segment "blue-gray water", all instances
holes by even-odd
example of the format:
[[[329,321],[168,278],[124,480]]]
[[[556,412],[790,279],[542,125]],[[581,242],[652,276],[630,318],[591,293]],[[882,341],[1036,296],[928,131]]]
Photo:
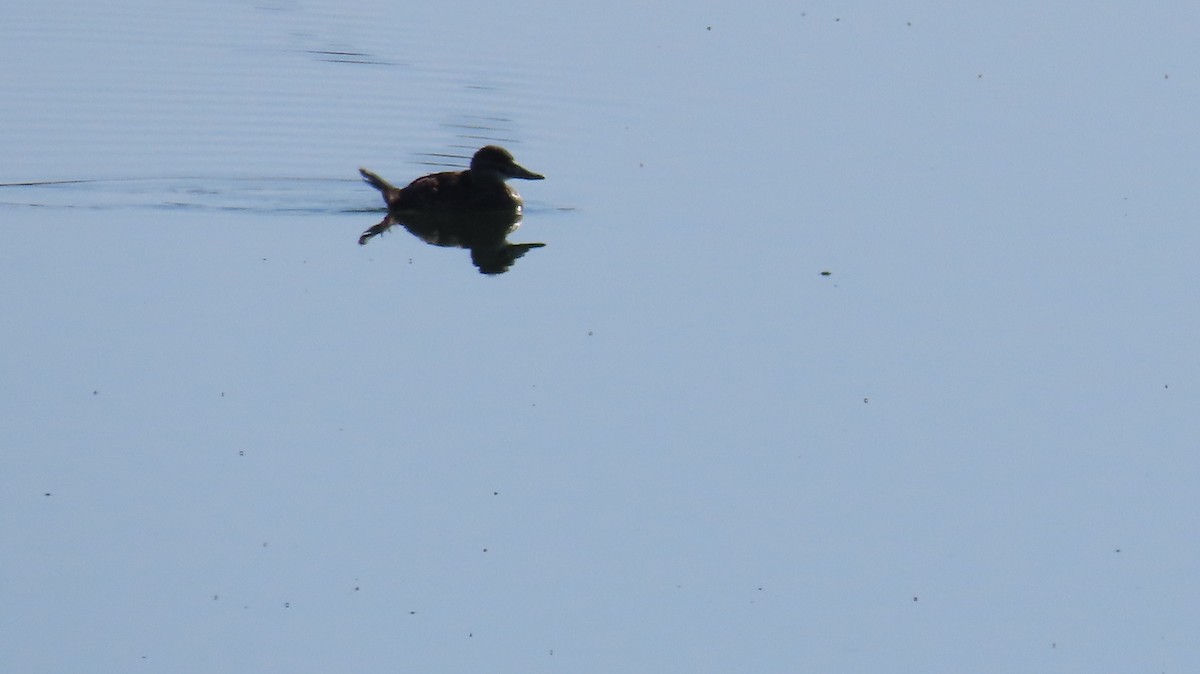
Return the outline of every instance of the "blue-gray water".
[[[513,671],[1196,671],[1200,589],[1197,318],[1198,106],[1194,3],[1071,3],[745,6],[726,3],[639,5],[239,1],[159,3],[36,2],[8,8],[0,28],[0,382],[0,626],[2,671]],[[515,240],[546,242],[501,277],[480,276],[463,250],[431,247],[400,231],[357,246],[358,233],[381,219],[379,194],[357,179],[359,165],[399,182],[455,165],[486,143],[500,143],[547,180],[519,185],[528,208]]]

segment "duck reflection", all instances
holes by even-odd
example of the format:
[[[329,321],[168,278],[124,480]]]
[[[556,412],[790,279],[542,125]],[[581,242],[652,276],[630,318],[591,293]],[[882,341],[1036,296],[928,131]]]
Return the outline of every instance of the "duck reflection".
[[[365,231],[359,238],[359,245],[365,244],[373,237],[386,231],[396,224],[400,224],[411,233],[429,244],[447,247],[458,247],[468,249],[473,263],[481,273],[492,275],[506,272],[514,262],[531,249],[543,247],[545,243],[509,243],[506,236],[518,227],[521,221],[521,212],[435,213],[395,213],[390,211],[383,221]]]
[[[371,171],[360,169],[364,181],[380,191],[388,208],[388,214],[381,222],[363,232],[359,239],[360,246],[398,223],[419,238],[434,245],[469,249],[473,264],[484,274],[498,274],[507,271],[513,263],[531,249],[543,247],[543,243],[509,243],[506,237],[518,228],[522,219],[523,202],[519,194],[504,181],[512,178],[539,180],[545,177],[520,166],[508,151],[496,146],[487,146],[476,152],[467,171],[436,173],[418,178],[404,188],[397,188]]]

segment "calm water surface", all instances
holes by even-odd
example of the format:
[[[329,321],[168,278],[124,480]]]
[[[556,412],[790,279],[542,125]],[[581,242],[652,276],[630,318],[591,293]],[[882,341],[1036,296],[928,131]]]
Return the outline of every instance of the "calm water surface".
[[[0,236],[0,448],[0,533],[10,544],[0,569],[3,671],[1020,671],[1190,671],[1200,666],[1193,628],[1200,592],[1195,536],[1200,326],[1194,309],[1198,86],[1191,5],[909,6],[534,5],[266,2],[49,2],[10,7],[0,30]],[[513,240],[543,242],[503,276],[480,276],[465,250],[430,246],[402,231],[357,246],[357,237],[383,216],[378,193],[357,179],[363,165],[400,184],[423,173],[458,168],[483,144],[500,144],[547,180],[519,184],[527,209]]]

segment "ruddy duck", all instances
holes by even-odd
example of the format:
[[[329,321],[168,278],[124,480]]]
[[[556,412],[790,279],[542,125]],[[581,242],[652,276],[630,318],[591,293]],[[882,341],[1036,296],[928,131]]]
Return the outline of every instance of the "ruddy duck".
[[[403,188],[397,188],[367,169],[360,168],[360,172],[366,182],[381,192],[390,212],[514,211],[519,213],[524,203],[517,191],[504,182],[511,178],[542,180],[544,176],[528,170],[517,164],[510,152],[498,146],[486,146],[475,152],[468,170],[436,173],[418,178]]]

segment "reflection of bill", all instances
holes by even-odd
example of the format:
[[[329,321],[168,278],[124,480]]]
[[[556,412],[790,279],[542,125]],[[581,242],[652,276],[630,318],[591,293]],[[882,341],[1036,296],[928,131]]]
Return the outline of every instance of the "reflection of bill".
[[[390,212],[381,222],[363,232],[359,239],[359,244],[366,244],[371,238],[388,230],[398,223],[415,236],[432,245],[464,248],[470,251],[473,264],[484,274],[498,274],[507,271],[512,264],[530,249],[544,247],[545,243],[511,243],[507,241],[507,235],[519,227],[522,213],[518,210],[506,212],[498,211],[466,213],[423,213],[419,212],[399,213]]]

